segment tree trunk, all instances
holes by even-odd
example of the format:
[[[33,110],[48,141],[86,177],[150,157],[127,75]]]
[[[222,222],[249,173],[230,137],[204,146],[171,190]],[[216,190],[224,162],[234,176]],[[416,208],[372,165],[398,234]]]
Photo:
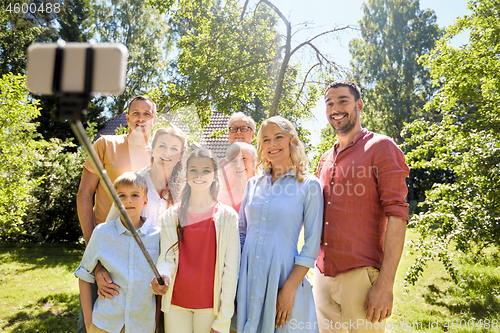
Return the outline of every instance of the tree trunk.
[[[267,0],[262,0],[262,2],[266,4],[278,14],[285,24],[287,28],[287,32],[285,50],[285,54],[280,70],[275,88],[275,92],[272,103],[269,113],[269,117],[275,116],[281,96],[283,88],[284,79],[290,58],[291,58],[291,25],[283,14],[279,10],[279,9]]]

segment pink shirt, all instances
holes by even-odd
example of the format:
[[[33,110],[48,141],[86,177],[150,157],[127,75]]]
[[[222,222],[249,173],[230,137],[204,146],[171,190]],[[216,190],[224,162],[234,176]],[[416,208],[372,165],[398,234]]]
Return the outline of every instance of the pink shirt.
[[[218,199],[224,204],[230,206],[238,212],[241,206],[242,198],[243,200],[244,188],[238,190],[236,185],[238,180],[233,171],[231,167],[231,163],[224,159],[220,161],[219,177],[220,189]],[[246,175],[244,175],[245,179],[246,182]]]
[[[321,157],[317,170],[317,174],[323,185],[324,203],[323,232],[319,256],[316,264],[319,270],[327,276],[335,276],[359,267],[372,266],[380,269],[383,258],[384,239],[388,215],[408,220],[408,205],[405,200],[407,189],[405,178],[410,174],[403,153],[389,137],[362,129],[356,136],[353,141],[336,154],[337,143]]]

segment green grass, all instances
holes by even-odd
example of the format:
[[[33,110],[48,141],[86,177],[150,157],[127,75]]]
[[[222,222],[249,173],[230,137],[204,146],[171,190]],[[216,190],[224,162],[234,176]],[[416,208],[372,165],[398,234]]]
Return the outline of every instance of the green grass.
[[[385,330],[390,332],[500,332],[500,327],[496,329],[485,329],[483,324],[478,328],[479,320],[500,320],[500,259],[490,254],[477,258],[471,255],[460,258],[458,263],[461,280],[459,286],[453,283],[440,262],[430,262],[423,276],[415,286],[408,286],[407,292],[403,291],[403,280],[406,269],[413,263],[413,257],[406,253],[406,248],[397,273],[394,291],[394,310],[390,321],[395,328]],[[55,245],[0,247],[0,332],[74,332],[78,313],[78,283],[73,274],[83,254],[83,246]],[[460,320],[473,321],[477,326],[472,329],[460,329]],[[407,240],[418,238],[412,230],[407,231]],[[439,329],[429,329],[438,322]],[[401,328],[404,323],[411,323],[410,327]],[[449,329],[443,326],[449,321]],[[414,327],[423,328],[419,330]]]
[[[74,332],[78,314],[78,283],[73,273],[81,259],[83,252],[83,246],[46,245],[42,246],[34,246],[0,247],[0,330],[7,332]]]
[[[470,255],[460,258],[457,264],[460,274],[460,285],[454,283],[446,272],[443,265],[438,261],[430,262],[424,274],[414,286],[408,286],[407,291],[403,291],[403,281],[407,268],[411,266],[414,257],[406,253],[406,246],[396,277],[394,307],[393,314],[390,320],[395,328],[398,324],[402,327],[403,323],[413,323],[407,327],[392,330],[394,332],[500,332],[500,259],[490,254],[480,258],[474,258]],[[496,329],[484,327],[484,320],[495,320],[498,325]],[[416,239],[419,235],[408,229],[406,239]],[[433,330],[437,322],[438,328]],[[415,327],[422,328],[422,330],[415,329]],[[466,327],[466,321],[470,328]],[[474,322],[475,327],[471,327]]]

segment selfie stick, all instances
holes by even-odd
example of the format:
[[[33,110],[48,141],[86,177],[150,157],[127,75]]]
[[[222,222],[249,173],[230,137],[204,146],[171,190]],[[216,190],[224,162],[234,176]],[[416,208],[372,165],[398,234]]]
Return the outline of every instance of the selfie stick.
[[[70,126],[80,143],[88,154],[91,162],[97,172],[100,179],[104,184],[104,186],[118,208],[121,218],[131,233],[141,250],[154,273],[157,280],[160,285],[164,285],[164,282],[157,269],[149,253],[145,247],[117,194],[106,171],[103,167],[99,159],[88,138],[81,122],[81,118],[85,115],[91,95],[92,87],[92,77],[94,57],[94,50],[91,45],[86,51],[85,78],[84,93],[67,93],[61,91],[61,87],[62,67],[64,55],[64,44],[59,43],[59,47],[56,50],[55,63],[53,81],[53,91],[57,98],[58,107],[55,116],[58,121],[68,120]]]
[[[225,166],[229,164],[225,163],[221,166],[221,169],[225,183],[226,183],[226,189],[229,195],[232,206],[233,207],[235,207],[234,201],[230,186],[227,175],[225,171]],[[226,157],[227,159],[227,156]]]

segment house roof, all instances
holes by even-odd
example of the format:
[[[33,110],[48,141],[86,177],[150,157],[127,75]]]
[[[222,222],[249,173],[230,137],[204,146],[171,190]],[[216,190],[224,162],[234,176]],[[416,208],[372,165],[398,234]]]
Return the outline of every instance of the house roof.
[[[105,135],[115,135],[115,129],[121,126],[127,128],[128,126],[126,119],[126,113],[122,113],[117,116],[114,117],[105,122],[104,127],[100,130],[97,133],[94,139],[94,141],[98,139],[100,136]]]
[[[229,140],[227,130],[221,136],[212,138],[211,136],[214,131],[220,131],[227,128],[227,124],[230,116],[217,112],[213,112],[210,120],[210,124],[204,128],[201,134],[201,138],[197,143],[211,150],[218,159],[224,158],[226,150],[229,145]],[[126,121],[126,113],[123,113],[107,121],[102,129],[98,131],[95,140],[103,135],[115,135],[115,129],[121,126],[126,128],[128,125]],[[182,117],[178,117],[174,114],[166,113],[164,117],[163,117],[167,123],[172,124],[178,127],[186,133],[189,133],[188,125]]]

